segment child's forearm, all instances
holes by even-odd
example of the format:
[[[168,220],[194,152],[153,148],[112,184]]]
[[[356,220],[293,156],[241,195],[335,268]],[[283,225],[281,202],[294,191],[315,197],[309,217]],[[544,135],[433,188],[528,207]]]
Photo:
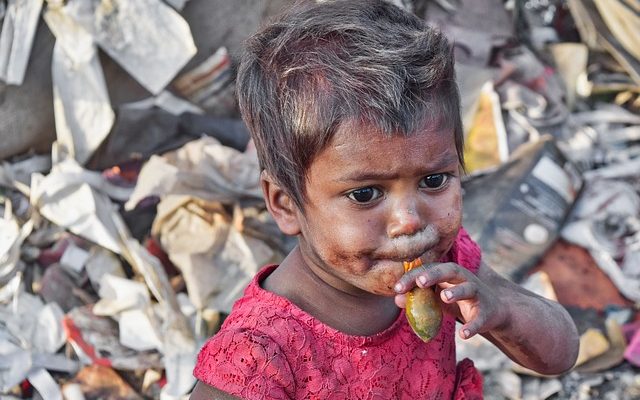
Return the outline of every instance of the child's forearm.
[[[560,304],[545,299],[525,290],[514,284],[499,277],[502,282],[497,286],[498,295],[504,300],[508,318],[501,326],[483,335],[497,346],[514,361],[541,374],[553,375],[565,372],[574,366],[578,354],[579,340],[575,325],[568,313]]]

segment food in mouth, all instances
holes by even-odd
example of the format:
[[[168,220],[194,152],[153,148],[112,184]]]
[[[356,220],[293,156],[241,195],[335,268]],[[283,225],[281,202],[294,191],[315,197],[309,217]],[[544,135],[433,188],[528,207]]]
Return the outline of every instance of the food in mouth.
[[[416,287],[407,293],[405,313],[409,324],[418,337],[425,342],[427,342],[434,338],[438,332],[442,321],[442,308],[435,292],[433,288],[424,288]],[[423,264],[419,257],[413,261],[403,262],[405,273]]]

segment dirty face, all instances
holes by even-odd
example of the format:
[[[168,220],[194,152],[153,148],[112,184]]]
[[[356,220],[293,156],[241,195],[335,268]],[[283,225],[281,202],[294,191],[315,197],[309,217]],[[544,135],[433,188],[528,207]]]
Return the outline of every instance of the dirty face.
[[[305,214],[299,214],[301,230],[300,249],[307,267],[329,284],[347,293],[360,294],[364,292],[380,295],[394,295],[392,288],[404,272],[403,262],[420,257],[424,263],[435,262],[442,258],[450,248],[460,227],[462,211],[459,163],[452,131],[424,129],[409,136],[399,134],[388,137],[376,129],[365,126],[345,125],[338,131],[329,144],[314,160],[307,173]]]

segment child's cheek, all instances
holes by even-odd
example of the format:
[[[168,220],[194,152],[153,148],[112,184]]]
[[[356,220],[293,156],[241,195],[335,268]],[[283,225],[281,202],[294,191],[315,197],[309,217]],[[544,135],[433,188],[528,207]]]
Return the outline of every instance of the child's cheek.
[[[453,243],[462,224],[462,211],[461,194],[455,193],[449,202],[449,206],[440,208],[442,211],[436,217],[433,223],[438,226],[437,227],[440,239],[440,243],[438,245],[438,251],[444,255],[449,249]]]
[[[387,296],[391,296],[396,294],[394,290],[393,291],[393,286],[398,282],[399,278],[396,274],[389,271],[385,271],[380,278],[374,285],[374,288],[370,291],[375,294],[383,295]]]

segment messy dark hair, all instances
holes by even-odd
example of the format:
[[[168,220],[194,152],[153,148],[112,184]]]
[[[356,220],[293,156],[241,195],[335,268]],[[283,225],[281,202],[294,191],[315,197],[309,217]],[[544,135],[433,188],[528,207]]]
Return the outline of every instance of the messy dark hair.
[[[459,95],[455,78],[452,46],[442,33],[429,27],[419,18],[383,0],[339,0],[299,5],[282,15],[247,40],[238,71],[237,86],[240,110],[255,143],[260,164],[304,213],[306,173],[315,157],[325,148],[341,124],[353,122],[371,125],[388,134],[410,134],[426,126],[454,132],[459,161],[463,165],[463,138]]]

